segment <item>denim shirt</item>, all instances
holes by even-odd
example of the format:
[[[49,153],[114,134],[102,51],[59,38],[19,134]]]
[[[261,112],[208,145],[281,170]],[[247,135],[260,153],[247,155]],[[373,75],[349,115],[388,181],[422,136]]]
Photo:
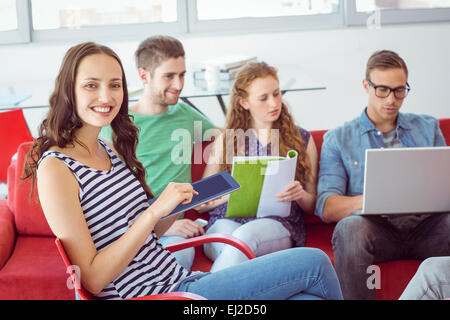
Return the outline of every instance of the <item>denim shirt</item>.
[[[365,162],[365,149],[383,148],[383,133],[376,129],[364,110],[360,116],[334,129],[327,132],[324,136],[321,153],[318,187],[318,194],[315,214],[323,220],[323,210],[326,199],[333,194],[348,196],[355,196],[363,194]],[[447,146],[439,126],[439,122],[436,118],[426,115],[418,115],[407,113],[399,113],[396,128],[397,136],[404,147],[416,147]]]

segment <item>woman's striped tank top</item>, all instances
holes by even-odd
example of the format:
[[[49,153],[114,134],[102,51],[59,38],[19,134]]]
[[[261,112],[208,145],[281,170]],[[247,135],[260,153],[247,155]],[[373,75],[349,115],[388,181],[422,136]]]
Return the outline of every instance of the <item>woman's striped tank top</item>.
[[[79,185],[79,198],[86,222],[98,253],[103,250],[123,235],[145,209],[149,206],[145,192],[139,182],[132,173],[118,157],[104,142],[99,139],[99,143],[105,148],[111,160],[111,169],[107,171],[95,170],[84,165],[70,157],[56,151],[46,151],[42,156],[39,162],[49,156],[62,160],[72,172],[78,181]],[[174,257],[158,242],[156,235],[153,231],[136,256],[119,276],[102,290],[97,296],[102,299],[122,299],[168,292],[172,291],[180,281],[189,276],[194,274],[177,263]]]

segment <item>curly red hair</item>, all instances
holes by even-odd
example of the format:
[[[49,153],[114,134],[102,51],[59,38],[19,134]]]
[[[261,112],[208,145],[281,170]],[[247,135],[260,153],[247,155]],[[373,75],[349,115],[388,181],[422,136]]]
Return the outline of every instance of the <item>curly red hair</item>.
[[[277,69],[264,62],[254,62],[246,65],[237,75],[233,87],[226,119],[225,133],[226,138],[222,139],[223,145],[223,150],[227,150],[227,142],[230,143],[228,139],[232,133],[233,144],[233,155],[238,155],[237,149],[239,145],[237,135],[233,134],[237,129],[242,129],[244,132],[251,128],[251,117],[250,112],[242,107],[239,101],[248,97],[248,88],[257,78],[272,77],[278,81]],[[296,180],[304,184],[307,180],[310,173],[310,166],[309,159],[306,152],[306,144],[302,137],[298,128],[295,124],[294,120],[285,103],[283,101],[280,117],[273,123],[272,129],[279,129],[279,155],[285,156],[289,150],[296,150],[298,153],[298,157],[296,175]],[[227,159],[227,152],[223,152],[223,157],[219,169],[231,172],[232,164]],[[243,150],[239,150],[239,155],[242,155]]]

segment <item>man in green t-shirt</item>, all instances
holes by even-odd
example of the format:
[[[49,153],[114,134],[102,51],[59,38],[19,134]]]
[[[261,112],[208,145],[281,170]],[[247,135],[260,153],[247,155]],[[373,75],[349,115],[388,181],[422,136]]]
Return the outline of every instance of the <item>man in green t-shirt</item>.
[[[169,182],[191,183],[191,159],[194,142],[202,142],[204,136],[209,137],[206,131],[215,128],[213,124],[203,115],[186,104],[177,102],[184,85],[184,78],[186,71],[184,50],[180,41],[169,36],[154,36],[142,41],[135,53],[136,62],[140,78],[144,86],[142,95],[137,103],[129,107],[129,113],[134,116],[134,123],[139,129],[139,141],[136,152],[138,160],[141,161],[146,171],[146,181],[155,196],[159,196]],[[203,227],[193,221],[181,218],[175,221],[159,241],[165,246],[189,238],[204,234]],[[190,268],[194,258],[194,249],[190,248],[175,253],[178,262],[185,267]],[[107,139],[112,140],[112,127],[106,127],[102,129],[101,135]]]

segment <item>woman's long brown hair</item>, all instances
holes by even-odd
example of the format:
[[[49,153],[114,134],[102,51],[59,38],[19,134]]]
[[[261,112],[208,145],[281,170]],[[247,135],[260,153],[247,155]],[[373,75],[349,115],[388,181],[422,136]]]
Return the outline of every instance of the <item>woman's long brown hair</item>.
[[[133,123],[128,112],[128,94],[125,73],[120,59],[116,53],[108,47],[91,42],[85,42],[70,48],[65,55],[55,82],[55,87],[49,101],[49,112],[39,127],[39,134],[26,158],[22,179],[32,178],[31,196],[33,194],[36,177],[37,163],[45,151],[54,146],[61,148],[77,143],[84,146],[82,142],[77,140],[75,136],[76,131],[82,127],[82,123],[76,112],[75,85],[75,80],[79,66],[83,58],[95,54],[105,54],[116,59],[122,70],[123,101],[118,114],[111,123],[113,134],[113,145],[126,165],[143,186],[148,198],[154,197],[145,181],[145,169],[136,156],[136,149],[138,141],[138,129]]]
[[[231,148],[231,143],[228,141],[230,137],[234,139],[233,146],[233,156],[238,154],[238,138],[234,131],[240,129],[246,131],[251,128],[251,117],[250,112],[242,107],[239,101],[248,97],[248,88],[257,78],[272,77],[278,80],[277,69],[263,62],[248,63],[237,75],[232,90],[229,108],[227,114],[224,139],[223,140],[223,157],[220,166],[220,170],[226,170],[231,173],[232,165],[227,159],[227,146]],[[273,123],[272,129],[279,129],[279,156],[285,156],[289,150],[296,150],[298,153],[298,158],[295,179],[303,184],[309,179],[310,171],[309,159],[306,152],[306,145],[285,103],[283,101],[281,112],[279,118]]]

